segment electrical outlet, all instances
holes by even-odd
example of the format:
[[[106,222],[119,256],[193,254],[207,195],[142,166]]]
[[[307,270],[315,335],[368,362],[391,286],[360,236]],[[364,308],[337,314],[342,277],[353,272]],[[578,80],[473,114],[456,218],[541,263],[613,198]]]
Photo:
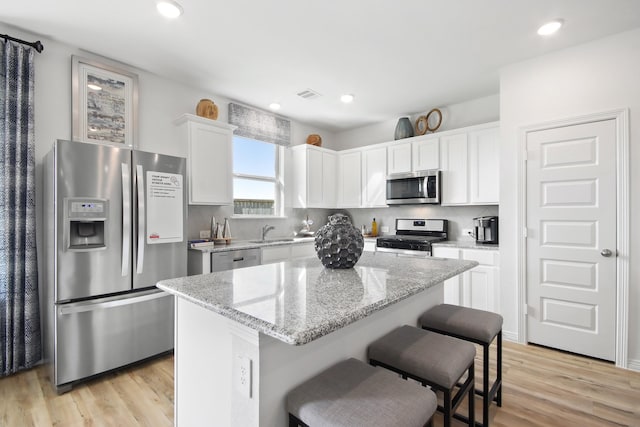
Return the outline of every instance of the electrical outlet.
[[[389,231],[389,227],[387,226],[381,226],[380,231],[383,233],[388,233]]]
[[[211,237],[211,233],[210,230],[200,230],[199,234],[202,239],[206,238],[210,238]]]
[[[234,374],[234,382],[236,390],[241,393],[241,395],[247,398],[251,398],[252,376],[252,361],[249,357],[237,355],[235,359]]]

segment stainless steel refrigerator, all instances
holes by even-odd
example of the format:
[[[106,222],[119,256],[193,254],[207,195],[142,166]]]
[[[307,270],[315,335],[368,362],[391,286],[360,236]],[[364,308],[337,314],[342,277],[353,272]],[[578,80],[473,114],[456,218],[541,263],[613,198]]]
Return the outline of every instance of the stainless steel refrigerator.
[[[173,348],[173,298],[155,287],[156,282],[163,279],[185,276],[187,267],[185,180],[186,159],[108,145],[58,140],[46,157],[44,175],[45,187],[46,259],[47,263],[45,297],[47,359],[53,368],[51,378],[58,392],[69,390],[75,381],[168,351]]]

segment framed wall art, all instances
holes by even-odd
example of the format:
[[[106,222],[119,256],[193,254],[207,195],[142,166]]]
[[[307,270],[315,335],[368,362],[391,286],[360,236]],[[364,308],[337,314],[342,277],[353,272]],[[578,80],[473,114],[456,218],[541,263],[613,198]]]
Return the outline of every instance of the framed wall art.
[[[96,60],[72,56],[72,138],[77,141],[119,144],[135,148],[137,144],[138,75],[119,64],[104,60]]]

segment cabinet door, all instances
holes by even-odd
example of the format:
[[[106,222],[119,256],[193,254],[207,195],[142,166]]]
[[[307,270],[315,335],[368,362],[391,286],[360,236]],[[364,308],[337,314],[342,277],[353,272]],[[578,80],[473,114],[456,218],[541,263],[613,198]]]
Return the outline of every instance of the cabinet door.
[[[282,246],[262,247],[261,250],[261,265],[278,262],[285,261],[289,260],[291,256],[291,249],[292,245],[280,245]]]
[[[467,133],[440,137],[440,146],[442,178],[441,189],[442,187],[442,205],[466,204],[469,202],[468,193],[468,166]]]
[[[362,167],[363,191],[363,198],[362,205],[366,207],[386,207],[386,181],[387,151],[385,147],[382,147],[363,151]]]
[[[231,131],[195,122],[188,122],[188,129],[189,151],[188,157],[189,173],[189,204],[217,205],[229,205],[233,203],[232,175],[232,136]]]
[[[413,171],[419,171],[436,169],[440,169],[440,145],[438,137],[424,140],[416,141],[412,143],[412,157],[413,161],[412,165]]]
[[[357,151],[343,154],[339,154],[338,181],[338,203],[340,207],[361,207],[361,152]]]
[[[307,184],[307,203],[308,207],[323,207],[323,153],[312,149],[307,149],[307,174],[306,178]]]
[[[495,311],[495,288],[494,279],[496,268],[488,266],[480,265],[468,271],[463,274],[464,301],[464,305],[476,309],[488,311]]]
[[[499,127],[470,132],[469,135],[469,146],[470,202],[477,204],[497,204],[499,200]]]
[[[337,155],[332,153],[323,152],[322,172],[323,186],[323,195],[322,208],[332,208],[336,206],[337,198],[337,184],[336,186],[337,178]]]
[[[305,257],[316,256],[315,246],[315,242],[309,242],[305,243],[297,243],[291,245],[291,259],[297,258],[301,258]]]
[[[461,290],[462,286],[462,277],[459,275],[448,279],[444,283],[444,303],[455,305],[462,305],[462,294]],[[433,247],[433,256],[442,258],[459,259],[460,254],[460,250],[456,248],[440,247]]]
[[[406,142],[392,145],[387,148],[387,168],[389,174],[411,172],[412,164],[412,147],[411,143]]]

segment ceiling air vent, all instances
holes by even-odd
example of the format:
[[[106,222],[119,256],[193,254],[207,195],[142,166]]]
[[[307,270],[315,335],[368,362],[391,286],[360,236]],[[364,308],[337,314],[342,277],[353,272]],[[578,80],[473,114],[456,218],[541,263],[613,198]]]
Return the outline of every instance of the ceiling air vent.
[[[298,96],[304,99],[310,100],[313,99],[319,98],[321,95],[317,92],[311,89],[306,89],[302,91],[297,93]]]

